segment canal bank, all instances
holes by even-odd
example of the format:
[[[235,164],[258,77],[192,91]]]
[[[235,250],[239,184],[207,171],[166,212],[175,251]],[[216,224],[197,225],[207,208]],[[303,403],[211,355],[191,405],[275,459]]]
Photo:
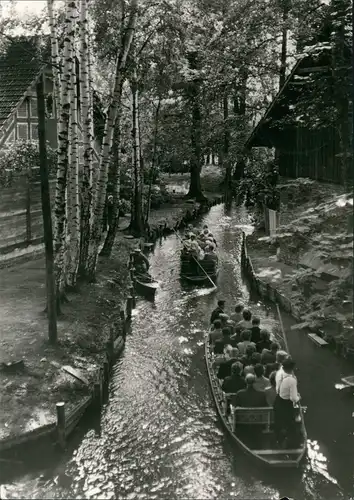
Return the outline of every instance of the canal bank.
[[[28,443],[40,440],[64,442],[74,429],[87,409],[93,406],[100,406],[105,386],[108,382],[110,366],[123,350],[127,325],[125,316],[126,302],[130,284],[127,263],[131,249],[138,244],[140,240],[127,238],[123,233],[119,233],[111,257],[99,259],[96,283],[82,285],[78,293],[72,293],[63,308],[63,315],[58,318],[58,344],[52,347],[46,340],[47,321],[44,314],[39,312],[45,302],[45,279],[43,259],[34,259],[0,271],[2,283],[1,294],[1,351],[2,369],[0,373],[2,410],[1,414],[0,453],[5,453],[5,459],[11,461],[6,455],[14,449],[15,459],[23,454]],[[179,200],[169,206],[152,212],[148,239],[154,241],[195,219],[216,204],[222,202],[222,195],[210,195],[204,204]]]
[[[172,235],[158,243],[151,258],[151,273],[161,284],[154,304],[138,299],[124,353],[114,368],[108,403],[104,405],[99,426],[88,430],[80,442],[57,464],[45,465],[22,479],[6,481],[9,498],[150,498],[215,498],[276,499],[285,495],[297,500],[306,499],[326,500],[349,499],[353,490],[353,451],[352,399],[336,391],[334,386],[343,368],[342,361],[309,343],[306,337],[294,332],[288,338],[290,350],[297,362],[300,390],[304,405],[308,406],[306,420],[309,442],[309,456],[298,471],[267,472],[255,466],[238,449],[233,447],[221,427],[211,397],[203,356],[203,333],[208,324],[210,312],[219,297],[224,296],[229,311],[236,301],[243,301],[260,317],[264,326],[272,330],[277,328],[276,313],[270,304],[263,303],[258,296],[250,292],[241,275],[240,263],[242,232],[252,232],[247,212],[239,207],[228,212],[222,205],[213,208],[200,222],[208,224],[217,239],[221,265],[217,294],[185,287],[179,280],[179,259],[180,241]],[[284,313],[284,325],[288,332],[294,321]]]

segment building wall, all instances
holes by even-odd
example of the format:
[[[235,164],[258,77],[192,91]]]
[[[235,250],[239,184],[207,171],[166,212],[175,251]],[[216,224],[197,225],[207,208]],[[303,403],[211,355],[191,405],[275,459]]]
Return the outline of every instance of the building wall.
[[[300,127],[287,132],[286,140],[280,150],[279,167],[280,165],[280,175],[291,178],[306,177],[316,180],[341,184],[343,180],[342,165],[341,159],[338,155],[340,151],[339,138],[335,129],[330,127],[316,130],[311,130]],[[349,167],[346,174],[352,179],[352,173]]]

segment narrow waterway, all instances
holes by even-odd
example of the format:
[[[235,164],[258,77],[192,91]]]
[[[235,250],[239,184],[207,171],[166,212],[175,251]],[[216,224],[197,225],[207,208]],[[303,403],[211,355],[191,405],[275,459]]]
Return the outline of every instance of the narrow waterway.
[[[162,283],[154,304],[139,299],[124,354],[114,369],[109,400],[103,410],[99,429],[89,430],[67,461],[43,471],[39,481],[33,474],[21,479],[8,491],[18,498],[21,490],[29,498],[46,498],[211,499],[216,498],[275,499],[285,495],[297,499],[351,499],[354,491],[354,446],[353,425],[354,397],[335,390],[335,383],[351,369],[332,354],[315,347],[303,333],[290,331],[292,320],[284,314],[284,324],[289,332],[289,348],[297,362],[301,396],[308,407],[306,418],[308,434],[308,457],[298,471],[266,471],[259,468],[231,444],[218,419],[209,388],[203,356],[203,332],[208,325],[210,312],[219,297],[224,297],[229,308],[241,300],[262,318],[262,324],[271,329],[277,324],[273,309],[253,299],[240,275],[241,230],[251,231],[248,214],[241,208],[235,208],[228,213],[223,206],[216,206],[200,222],[208,224],[217,240],[221,267],[218,279],[218,294],[184,288],[179,279],[179,240],[173,235],[157,245],[151,259],[151,274]]]

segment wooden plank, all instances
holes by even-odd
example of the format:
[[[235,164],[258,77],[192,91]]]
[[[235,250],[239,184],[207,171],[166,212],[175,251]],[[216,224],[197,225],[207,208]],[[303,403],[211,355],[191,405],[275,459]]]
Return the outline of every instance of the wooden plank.
[[[323,339],[314,333],[310,333],[309,335],[308,333],[308,338],[317,345],[322,346],[320,347],[328,345],[328,342],[327,342]]]
[[[327,66],[320,66],[318,67],[300,68],[298,69],[296,73],[299,74],[306,74],[318,72],[324,72],[329,70],[329,67]]]
[[[287,454],[285,455],[294,454],[298,454],[302,453],[302,449],[279,449],[275,450],[271,449],[257,450],[252,449],[251,451],[256,454],[261,455],[282,455]]]
[[[347,385],[350,386],[354,387],[354,375],[350,376],[341,378],[341,381]]]
[[[89,385],[89,381],[87,379],[83,374],[81,370],[78,370],[68,365],[66,365],[62,367],[63,370],[72,376],[86,385]]]

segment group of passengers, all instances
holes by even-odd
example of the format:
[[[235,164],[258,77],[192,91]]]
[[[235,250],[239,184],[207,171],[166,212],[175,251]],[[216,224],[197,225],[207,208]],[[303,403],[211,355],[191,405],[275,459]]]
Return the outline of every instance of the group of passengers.
[[[216,241],[213,235],[209,230],[207,225],[204,225],[202,231],[198,232],[191,224],[188,226],[186,236],[183,242],[184,244],[184,249],[186,253],[189,253],[199,260],[203,260],[205,258],[211,260],[216,260],[217,258],[215,251],[217,246]]]
[[[229,315],[225,313],[225,301],[219,299],[218,306],[211,314],[211,324],[209,339],[213,354],[213,365],[224,393],[228,395],[227,400],[235,407],[264,407],[268,406],[274,408],[275,429],[277,440],[281,442],[284,430],[287,437],[294,435],[294,424],[297,419],[297,414],[295,408],[300,399],[297,389],[297,380],[294,374],[295,363],[286,351],[281,350],[279,344],[271,340],[269,331],[261,327],[261,321],[241,304],[236,305],[234,312]]]

